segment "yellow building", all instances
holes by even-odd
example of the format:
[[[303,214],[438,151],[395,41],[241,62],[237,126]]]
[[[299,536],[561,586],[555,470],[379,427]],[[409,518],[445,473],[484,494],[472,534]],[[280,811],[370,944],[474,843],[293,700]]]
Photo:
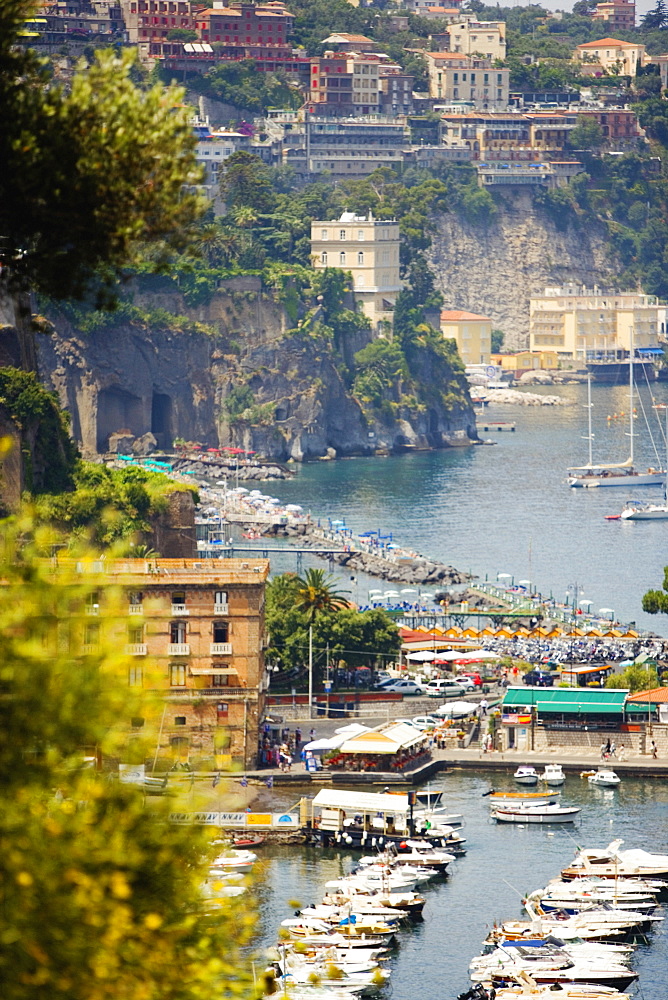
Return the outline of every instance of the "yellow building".
[[[352,274],[355,299],[369,319],[376,334],[384,333],[384,323],[392,323],[394,306],[402,285],[399,270],[399,256],[400,240],[398,223],[393,220],[375,220],[371,212],[367,216],[358,216],[351,212],[344,212],[338,220],[312,222],[311,237],[312,258],[317,269],[332,267],[348,271]]]
[[[472,21],[467,18],[450,25],[448,32],[450,40],[450,50],[454,52],[480,56],[490,60],[504,60],[506,56],[506,23],[502,21],[496,21],[482,22]]]
[[[508,107],[509,93],[509,70],[493,66],[492,60],[454,52],[425,52],[424,57],[428,68],[430,97],[449,103],[459,101],[471,102],[476,108],[502,110]]]
[[[209,767],[236,764],[241,767],[254,767],[268,681],[264,664],[264,592],[269,569],[269,561],[162,559],[124,559],[92,565],[91,570],[101,587],[84,610],[82,625],[83,654],[94,652],[104,635],[126,652],[131,661],[128,684],[156,691],[165,701],[158,751],[160,755],[186,761],[203,760]],[[109,586],[120,587],[127,596],[126,615],[110,617],[105,613],[105,590]],[[132,725],[142,725],[142,720],[132,720]]]
[[[665,308],[656,297],[639,293],[607,291],[596,288],[590,289],[574,285],[570,286],[546,288],[543,295],[533,295],[530,300],[530,351],[551,349],[563,360],[589,361],[622,358],[628,355],[632,341],[635,348],[658,347],[658,333]]]
[[[576,47],[574,56],[583,63],[583,71],[593,73],[601,70],[605,73],[635,76],[638,68],[644,64],[646,50],[644,45],[607,37],[596,41],[587,42]]]
[[[490,364],[492,320],[487,317],[460,310],[442,310],[440,320],[440,328],[444,337],[455,340],[461,357],[465,365],[483,364]]]
[[[553,351],[522,351],[512,354],[491,354],[491,364],[498,365],[505,371],[512,371],[516,373],[539,370],[551,370],[559,368],[559,361],[557,353]]]

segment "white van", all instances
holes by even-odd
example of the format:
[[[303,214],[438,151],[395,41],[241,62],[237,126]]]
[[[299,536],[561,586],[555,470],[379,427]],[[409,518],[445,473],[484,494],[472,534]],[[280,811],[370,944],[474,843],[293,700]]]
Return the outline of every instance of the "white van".
[[[455,681],[447,679],[439,679],[428,682],[425,686],[424,690],[427,695],[431,697],[442,698],[450,696],[462,696],[465,692],[464,686]]]

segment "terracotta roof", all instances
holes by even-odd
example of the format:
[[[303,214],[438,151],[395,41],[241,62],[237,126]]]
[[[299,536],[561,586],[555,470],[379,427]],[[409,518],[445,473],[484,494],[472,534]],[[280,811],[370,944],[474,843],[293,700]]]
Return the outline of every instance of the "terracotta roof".
[[[425,57],[436,59],[456,59],[460,60],[469,58],[467,54],[451,52],[424,52]]]
[[[335,39],[341,39],[347,42],[375,44],[373,40],[364,35],[339,32],[335,32],[323,41],[325,42]]]
[[[451,321],[472,320],[492,322],[489,318],[484,316],[460,310],[443,310],[440,315],[441,320],[446,322]]]
[[[650,702],[653,703],[668,703],[668,687],[662,687],[642,692],[638,692],[628,697],[627,701],[646,704]]]
[[[603,46],[626,47],[636,47],[636,43],[628,42],[610,37],[582,44],[577,46],[577,49],[599,48]]]

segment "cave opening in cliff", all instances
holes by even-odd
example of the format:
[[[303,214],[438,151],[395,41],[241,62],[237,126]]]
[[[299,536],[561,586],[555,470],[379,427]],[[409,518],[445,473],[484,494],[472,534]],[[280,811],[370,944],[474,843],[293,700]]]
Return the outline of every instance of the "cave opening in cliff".
[[[140,398],[118,387],[109,387],[100,391],[98,395],[97,434],[97,447],[100,452],[108,451],[109,436],[121,430],[125,430],[135,437],[141,436],[147,431],[143,404]]]
[[[155,437],[160,448],[166,449],[171,447],[173,438],[172,421],[172,400],[170,395],[154,392],[152,398],[151,421],[151,431]]]

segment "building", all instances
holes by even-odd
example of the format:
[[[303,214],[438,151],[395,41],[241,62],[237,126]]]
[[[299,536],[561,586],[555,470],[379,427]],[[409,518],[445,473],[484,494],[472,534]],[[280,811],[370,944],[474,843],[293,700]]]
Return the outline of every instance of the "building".
[[[93,566],[101,581],[98,600],[91,600],[85,611],[83,627],[83,653],[92,652],[100,640],[102,628],[111,628],[131,660],[128,679],[130,685],[155,691],[165,701],[159,753],[180,759],[205,758],[212,766],[254,767],[267,683],[263,654],[264,620],[264,591],[269,569],[268,561],[163,559],[126,559]],[[105,588],[119,585],[127,595],[126,620],[119,623],[117,613],[107,627],[105,620]],[[133,720],[133,725],[140,728],[143,720]]]
[[[311,249],[315,267],[320,270],[329,267],[340,268],[352,274],[355,299],[369,319],[376,334],[384,333],[386,324],[391,324],[396,299],[403,286],[400,277],[400,239],[398,222],[391,220],[375,220],[370,212],[367,217],[344,211],[339,220],[312,221],[311,236]]]
[[[509,687],[505,693],[501,708],[500,749],[515,749],[519,750],[548,749],[550,745],[550,731],[559,731],[559,740],[563,743],[564,731],[581,731],[586,727],[590,731],[600,730],[604,733],[621,729],[624,722],[624,705],[629,693],[628,689],[615,689]]]
[[[559,365],[558,355],[553,351],[543,351],[537,352],[521,351],[513,354],[505,353],[491,354],[490,363],[499,366],[505,372],[511,372],[517,377],[528,371],[557,369]]]
[[[635,76],[638,68],[644,64],[646,50],[644,45],[607,37],[602,39],[581,44],[576,47],[574,55],[582,64],[581,72],[591,75],[599,75],[606,74]]]
[[[458,21],[449,27],[450,51],[470,55],[475,55],[490,60],[504,60],[506,56],[506,23],[502,21],[479,22],[467,19]]]
[[[241,1],[228,4],[214,2],[212,7],[197,12],[196,25],[201,42],[217,43],[217,50],[222,58],[228,56],[236,58],[268,58],[291,53],[291,47],[287,40],[292,28],[293,15],[287,11],[284,4],[276,0],[258,5]]]
[[[286,163],[294,166],[297,172],[303,175],[327,172],[333,177],[363,177],[383,166],[400,167],[404,159],[404,151],[409,145],[408,126],[391,119],[369,121],[314,117],[307,115],[302,129],[287,133],[284,154]]]
[[[349,70],[349,60],[345,54],[327,51],[322,57],[311,59],[311,68],[309,84],[309,99],[313,113],[319,115],[336,116],[353,114],[353,79],[352,66]]]
[[[546,288],[544,294],[531,296],[529,328],[531,351],[554,350],[561,360],[575,360],[584,364],[589,361],[628,357],[632,336],[635,349],[658,347],[659,324],[665,308],[656,297],[639,293],[611,291],[572,285],[568,286]]]
[[[659,68],[662,89],[668,88],[668,54],[652,56],[651,61],[658,64]]]
[[[363,35],[340,32],[335,32],[323,40],[322,44],[338,51],[344,51],[348,53],[354,52],[361,53],[377,52],[379,47],[375,41]]]
[[[482,364],[490,364],[492,320],[487,317],[461,310],[443,310],[440,315],[440,329],[444,337],[456,340],[459,353],[465,365]]]
[[[413,96],[414,76],[405,73],[399,65],[394,63],[380,63],[379,68],[379,107],[380,113],[388,116],[407,115],[411,114],[413,109]]]
[[[198,188],[213,204],[216,214],[222,214],[224,205],[220,192],[220,178],[221,166],[229,156],[238,151],[251,151],[252,141],[251,136],[235,131],[211,131],[207,118],[195,124],[195,133],[197,138],[196,153],[197,164],[204,169],[204,176]]]
[[[598,3],[592,17],[594,21],[604,22],[607,28],[613,30],[633,30],[635,26],[635,3],[627,0],[610,0],[610,2]]]
[[[140,58],[146,59],[149,54],[149,47],[152,42],[158,43],[165,40],[170,31],[177,28],[196,31],[196,21],[195,12],[200,6],[188,0],[120,0],[129,42],[138,46]]]
[[[453,52],[425,52],[424,56],[428,67],[430,96],[440,101],[450,102],[461,101],[471,102],[476,108],[505,110],[508,106],[509,94],[509,70],[493,68],[491,61]]]

